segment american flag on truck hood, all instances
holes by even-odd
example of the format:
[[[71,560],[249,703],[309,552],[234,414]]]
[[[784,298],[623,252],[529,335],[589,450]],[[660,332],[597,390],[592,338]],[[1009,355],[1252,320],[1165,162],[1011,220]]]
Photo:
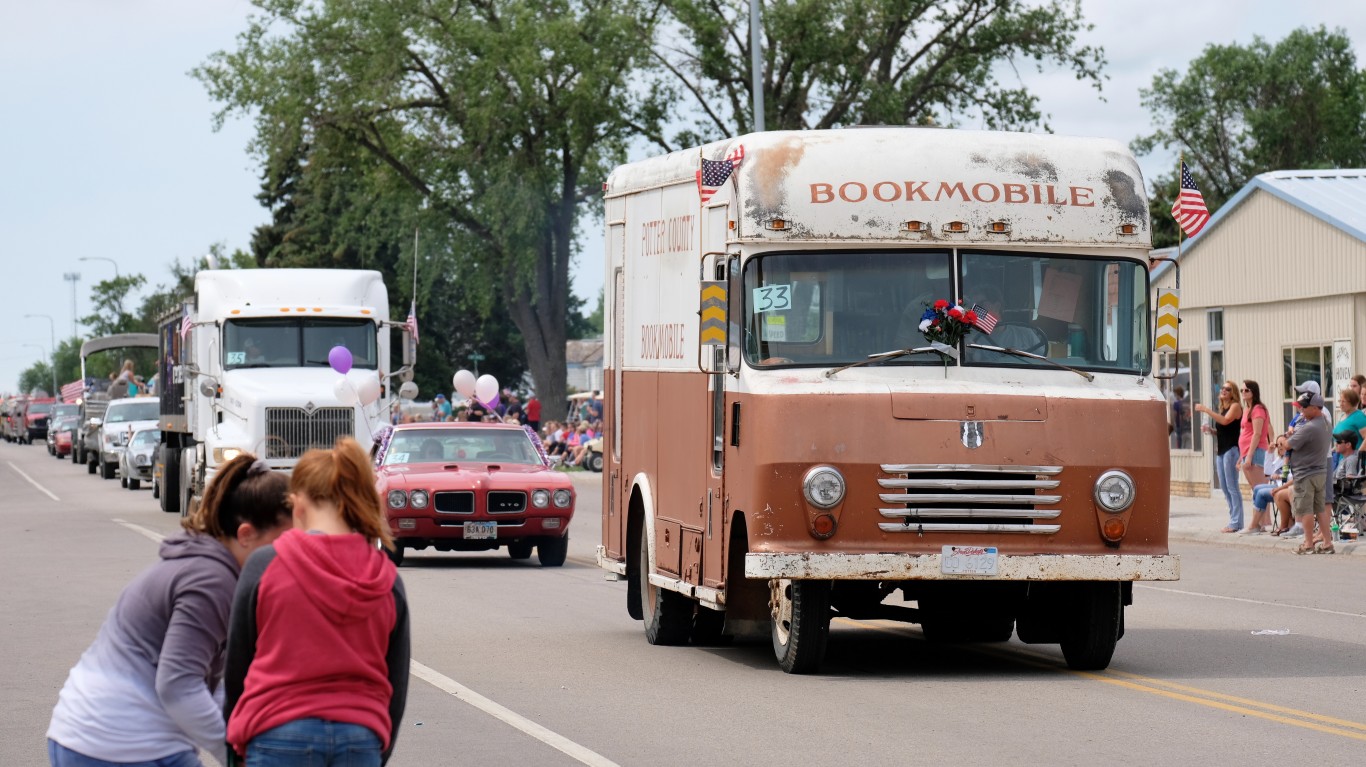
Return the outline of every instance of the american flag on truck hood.
[[[731,176],[734,170],[740,166],[744,157],[744,148],[741,144],[723,160],[716,161],[703,158],[701,162],[701,167],[696,173],[699,192],[702,204],[706,204]]]
[[[73,403],[82,397],[84,390],[84,383],[81,379],[62,386],[60,392],[62,402],[67,403]]]

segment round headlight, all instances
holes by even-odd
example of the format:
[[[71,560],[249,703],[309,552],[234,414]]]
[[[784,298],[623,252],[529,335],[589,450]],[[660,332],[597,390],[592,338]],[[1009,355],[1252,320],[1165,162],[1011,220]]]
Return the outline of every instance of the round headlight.
[[[1101,508],[1110,513],[1119,513],[1129,508],[1133,503],[1135,496],[1135,487],[1132,479],[1125,472],[1118,470],[1111,470],[1102,474],[1098,479],[1095,485],[1094,498]]]
[[[424,490],[415,490],[410,493],[409,500],[410,505],[416,509],[422,509],[427,507],[429,499],[428,492]]]
[[[566,508],[570,506],[572,502],[572,493],[566,489],[559,489],[554,492],[553,497],[554,505],[559,508]]]
[[[402,508],[406,506],[407,500],[407,494],[402,490],[390,490],[387,495],[387,499],[388,505],[392,508]]]
[[[532,506],[536,508],[546,508],[550,502],[550,494],[547,490],[542,489],[534,491],[531,495]]]
[[[845,491],[845,481],[838,470],[829,466],[818,466],[808,470],[803,479],[803,492],[808,502],[819,508],[830,508],[836,506],[844,499]]]

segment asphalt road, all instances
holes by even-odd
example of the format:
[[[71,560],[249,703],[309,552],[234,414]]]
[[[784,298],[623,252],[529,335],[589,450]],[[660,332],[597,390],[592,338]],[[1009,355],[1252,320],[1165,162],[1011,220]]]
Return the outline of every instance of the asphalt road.
[[[570,561],[559,570],[511,560],[504,554],[411,553],[401,572],[413,607],[415,675],[393,765],[722,765],[762,763],[803,765],[1012,764],[1361,764],[1366,745],[1366,563],[1359,557],[1298,557],[1281,551],[1182,544],[1183,581],[1138,585],[1114,662],[1106,673],[1070,672],[1055,646],[926,644],[915,625],[835,621],[824,673],[800,678],[781,673],[767,644],[710,648],[649,646],[625,610],[625,584],[606,582],[591,560],[599,535],[597,475],[576,475],[581,507],[572,524]],[[42,447],[0,444],[0,574],[0,648],[0,766],[45,765],[44,733],[58,690],[125,583],[156,556],[156,537],[175,531],[179,517],[161,514],[147,489],[131,492],[48,456]]]

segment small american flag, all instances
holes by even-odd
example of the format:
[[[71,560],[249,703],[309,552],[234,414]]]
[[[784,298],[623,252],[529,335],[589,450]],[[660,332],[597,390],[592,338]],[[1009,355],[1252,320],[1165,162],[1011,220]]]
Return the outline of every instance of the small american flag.
[[[73,403],[78,401],[83,396],[85,385],[83,380],[79,380],[62,386],[60,391],[61,401],[68,403]]]
[[[726,159],[718,161],[703,159],[701,169],[696,172],[700,198],[705,205],[730,177],[734,170],[741,165],[744,155],[744,147],[740,145],[728,155]]]
[[[1181,167],[1181,175],[1180,192],[1172,207],[1172,214],[1178,225],[1189,238],[1199,233],[1210,218],[1210,213],[1196,184],[1186,164],[1182,160]]]
[[[193,324],[191,316],[187,313],[182,318],[179,332],[182,340],[186,337],[192,328]]]
[[[987,333],[991,333],[997,325],[998,319],[986,309],[979,304],[974,303],[971,310],[978,316],[975,325]]]
[[[405,326],[409,331],[415,345],[418,341],[418,325],[415,313],[415,299],[410,306],[410,311],[405,321]]]

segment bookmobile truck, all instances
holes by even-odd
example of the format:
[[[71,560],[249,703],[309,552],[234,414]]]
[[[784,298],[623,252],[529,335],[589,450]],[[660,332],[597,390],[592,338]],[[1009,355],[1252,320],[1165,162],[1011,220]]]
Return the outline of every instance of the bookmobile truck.
[[[918,622],[928,641],[1058,643],[1070,668],[1105,669],[1121,636],[1134,581],[1179,579],[1179,560],[1168,551],[1169,462],[1164,401],[1154,374],[1148,275],[1149,217],[1141,170],[1122,143],[1101,139],[919,128],[755,133],[619,167],[606,182],[605,504],[598,564],[626,584],[627,608],[653,644],[705,643],[726,636],[769,640],[784,672],[818,671],[833,617]],[[977,312],[979,324],[955,345],[929,343],[921,315],[939,299]]]

